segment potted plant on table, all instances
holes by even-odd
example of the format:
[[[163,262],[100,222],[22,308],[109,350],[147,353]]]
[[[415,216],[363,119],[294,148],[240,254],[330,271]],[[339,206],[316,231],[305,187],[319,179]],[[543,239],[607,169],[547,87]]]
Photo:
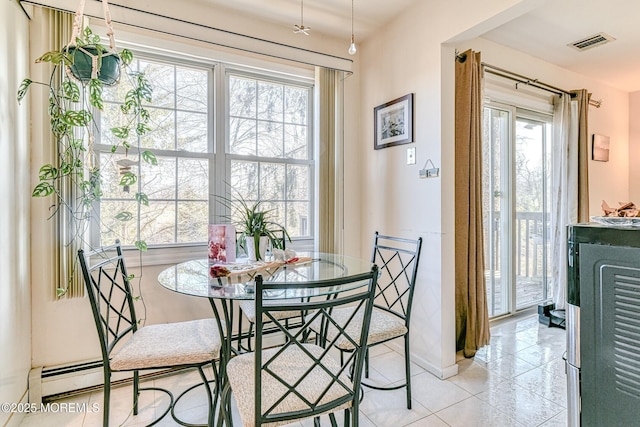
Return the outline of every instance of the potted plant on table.
[[[250,202],[241,197],[231,200],[227,198],[222,198],[222,204],[230,210],[231,214],[227,217],[236,226],[236,230],[240,233],[239,238],[239,243],[245,250],[250,260],[262,260],[264,256],[266,245],[270,244],[272,248],[279,249],[284,249],[284,239],[291,241],[289,234],[284,227],[271,219],[274,209],[264,209],[264,200],[259,200],[254,202]]]

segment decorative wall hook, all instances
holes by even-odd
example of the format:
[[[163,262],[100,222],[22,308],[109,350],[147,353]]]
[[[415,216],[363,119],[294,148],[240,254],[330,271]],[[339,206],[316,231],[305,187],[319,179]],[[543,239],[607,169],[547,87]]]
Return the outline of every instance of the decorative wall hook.
[[[425,163],[424,167],[419,172],[420,179],[421,178],[428,178],[435,177],[439,176],[439,168],[436,168],[431,159],[429,157]],[[428,166],[432,166],[429,169]]]

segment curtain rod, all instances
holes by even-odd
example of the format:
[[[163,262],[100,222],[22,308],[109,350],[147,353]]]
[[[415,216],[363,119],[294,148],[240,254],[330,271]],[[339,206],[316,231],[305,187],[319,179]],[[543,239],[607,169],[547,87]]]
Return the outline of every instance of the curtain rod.
[[[352,74],[353,59],[313,50],[244,34],[182,19],[124,5],[111,1],[109,5],[112,10],[112,22],[135,28],[205,43],[226,48],[308,65],[325,67]],[[23,3],[74,13],[75,9],[70,8],[68,0],[19,0]],[[95,18],[103,18],[101,6],[98,10],[92,6],[101,4],[101,0],[92,0],[84,12],[84,16]],[[189,32],[176,32],[175,28],[184,28],[189,27]],[[154,21],[145,20],[140,17],[151,17]]]
[[[15,3],[20,7],[22,11],[29,20],[31,19],[31,18],[25,9],[20,0],[14,0]]]
[[[518,82],[515,88],[520,83],[559,95],[566,94],[572,96],[571,92],[540,81],[499,67],[483,62],[481,64],[485,71],[492,74]],[[603,100],[596,100],[590,99],[588,104],[600,109]],[[463,62],[466,60],[466,54],[456,52],[456,60]]]

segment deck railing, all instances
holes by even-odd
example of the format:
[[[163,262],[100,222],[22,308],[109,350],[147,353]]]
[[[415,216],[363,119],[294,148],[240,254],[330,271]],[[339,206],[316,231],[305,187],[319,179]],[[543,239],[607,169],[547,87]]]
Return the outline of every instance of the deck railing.
[[[516,223],[514,231],[515,243],[515,276],[531,277],[545,276],[546,264],[545,256],[547,251],[544,246],[546,241],[548,241],[548,228],[545,224],[543,212],[518,212],[516,215]],[[492,219],[495,225],[492,230],[491,239],[494,241],[492,246],[496,252],[493,257],[485,257],[494,261],[493,269],[499,269],[501,243],[500,245],[501,238],[500,217],[498,212],[494,212]]]
[[[533,305],[548,298],[546,289],[548,270],[547,261],[549,249],[548,244],[548,226],[547,217],[541,212],[517,212],[515,220],[515,226],[513,231],[514,243],[514,269],[516,284],[516,293],[517,309]],[[485,257],[488,276],[492,271],[499,277],[494,277],[487,289],[489,301],[494,303],[495,308],[500,305],[502,292],[501,251],[501,224],[499,212],[494,212],[490,219],[495,222],[489,237],[493,243],[485,242]],[[489,248],[493,250],[493,254],[489,253]]]

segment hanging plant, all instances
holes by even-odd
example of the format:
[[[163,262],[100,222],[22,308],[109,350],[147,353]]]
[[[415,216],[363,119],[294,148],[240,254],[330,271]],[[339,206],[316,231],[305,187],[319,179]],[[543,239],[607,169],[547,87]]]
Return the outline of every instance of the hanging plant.
[[[93,204],[102,197],[100,165],[93,150],[94,136],[98,130],[94,117],[94,112],[103,110],[104,105],[103,90],[104,86],[119,84],[122,75],[131,80],[131,88],[120,101],[120,112],[125,118],[124,125],[110,129],[115,138],[111,148],[112,153],[124,151],[126,155],[135,154],[143,161],[153,165],[158,164],[155,155],[149,151],[131,153],[132,145],[129,139],[141,137],[150,131],[150,114],[143,104],[151,102],[152,88],[144,74],[130,69],[133,59],[133,53],[125,48],[116,52],[107,1],[103,0],[103,4],[110,42],[109,47],[100,44],[100,37],[87,27],[80,30],[84,5],[83,0],[75,16],[72,40],[60,50],[47,52],[37,59],[35,63],[50,63],[54,66],[48,82],[36,82],[25,78],[19,87],[17,98],[20,103],[34,83],[48,87],[49,95],[48,111],[50,118],[50,125],[57,147],[58,157],[56,162],[42,165],[39,170],[39,181],[32,191],[32,197],[53,197],[57,200],[52,207],[51,218],[63,209],[72,215],[76,227],[73,239],[82,238],[91,219]],[[121,177],[120,186],[126,191],[137,182],[137,175],[129,169]],[[148,205],[148,197],[141,192],[134,195],[138,203]],[[116,217],[122,221],[136,217],[129,212],[121,212]],[[134,243],[141,250],[147,250],[147,244],[140,240]],[[69,187],[74,188],[71,198],[66,192]]]
[[[105,85],[109,86],[118,83],[120,76],[121,59],[119,55],[107,51],[99,44],[68,47],[68,54],[73,59],[69,66],[69,70],[75,78],[84,83],[89,82],[92,78],[96,78]]]

